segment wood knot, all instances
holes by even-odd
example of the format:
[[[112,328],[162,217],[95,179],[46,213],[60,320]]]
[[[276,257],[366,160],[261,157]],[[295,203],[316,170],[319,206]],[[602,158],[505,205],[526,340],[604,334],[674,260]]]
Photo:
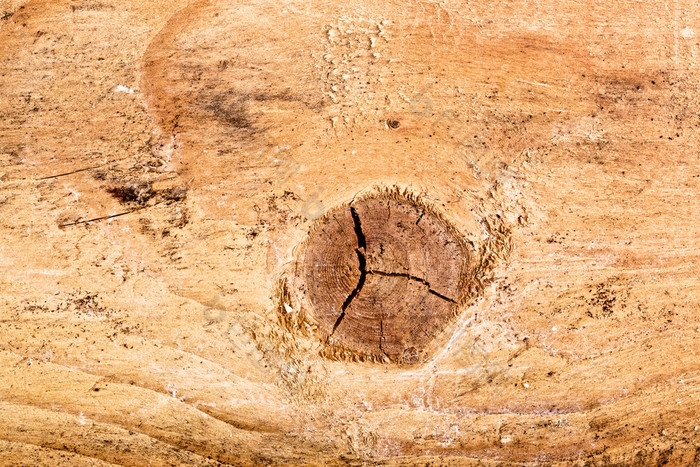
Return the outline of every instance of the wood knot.
[[[333,210],[320,220],[308,241],[301,274],[312,309],[311,314],[330,345],[350,352],[355,356],[411,364],[420,362],[426,346],[454,315],[466,296],[466,279],[470,256],[469,251],[457,232],[445,219],[412,198],[392,193],[373,196]]]

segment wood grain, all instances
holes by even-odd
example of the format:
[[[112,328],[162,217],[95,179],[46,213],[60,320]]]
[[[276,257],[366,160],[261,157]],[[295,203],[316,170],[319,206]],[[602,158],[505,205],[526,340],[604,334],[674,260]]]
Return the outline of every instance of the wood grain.
[[[693,2],[433,1],[348,2],[31,0],[0,1],[0,458],[1,465],[348,465],[697,465],[700,461],[700,247],[698,67],[700,13]],[[297,271],[325,215],[375,193],[402,192],[441,217],[471,251],[472,279],[458,288],[467,298],[423,345],[421,358],[411,364],[360,357],[356,348],[334,348],[304,297],[309,279]],[[392,310],[389,296],[375,310]]]

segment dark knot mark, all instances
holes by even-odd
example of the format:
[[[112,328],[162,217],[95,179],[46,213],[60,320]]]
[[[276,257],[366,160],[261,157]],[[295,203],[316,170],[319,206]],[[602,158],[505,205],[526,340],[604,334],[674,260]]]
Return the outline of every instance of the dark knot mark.
[[[351,214],[353,221],[358,246],[355,251],[358,257],[360,273],[360,277],[356,286],[346,298],[341,307],[341,312],[334,325],[331,334],[332,335],[342,322],[346,314],[347,309],[363,288],[368,274],[371,274],[388,277],[403,277],[413,281],[419,282],[426,286],[428,293],[429,293],[449,302],[456,303],[455,300],[440,293],[432,289],[428,281],[419,277],[406,273],[394,273],[375,270],[367,270],[366,249],[366,238],[363,232],[360,218],[355,208],[351,207]],[[424,213],[423,211],[416,223],[417,225]],[[380,339],[380,350],[381,348],[381,337]]]

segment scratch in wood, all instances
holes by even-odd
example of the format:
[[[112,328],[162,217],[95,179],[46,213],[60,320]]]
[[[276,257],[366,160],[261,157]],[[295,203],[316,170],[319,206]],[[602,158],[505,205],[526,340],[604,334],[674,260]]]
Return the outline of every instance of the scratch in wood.
[[[85,171],[101,167],[99,164],[98,166],[94,166],[76,170],[74,171],[69,172],[50,176],[39,178],[38,177],[37,181],[51,179],[65,176]]]
[[[96,218],[80,221],[64,224],[60,224],[59,227],[65,227],[88,223],[92,222],[105,220],[122,216],[141,210],[142,209],[135,209],[130,211]]]

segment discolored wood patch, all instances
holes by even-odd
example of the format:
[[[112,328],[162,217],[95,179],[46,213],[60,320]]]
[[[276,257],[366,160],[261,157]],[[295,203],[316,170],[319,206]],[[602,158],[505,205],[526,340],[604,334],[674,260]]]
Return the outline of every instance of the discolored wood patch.
[[[361,356],[372,356],[408,364],[418,363],[422,351],[451,318],[465,295],[464,279],[469,262],[469,251],[446,221],[411,199],[395,196],[374,196],[339,208],[323,218],[309,240],[304,258],[303,277],[315,320],[331,344],[339,345]]]

